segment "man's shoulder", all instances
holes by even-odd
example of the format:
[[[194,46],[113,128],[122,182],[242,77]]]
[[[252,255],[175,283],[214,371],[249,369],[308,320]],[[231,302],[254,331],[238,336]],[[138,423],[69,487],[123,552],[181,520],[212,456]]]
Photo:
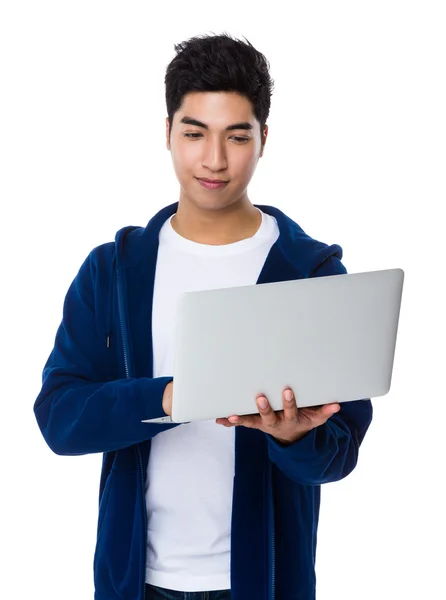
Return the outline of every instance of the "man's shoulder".
[[[92,249],[89,254],[89,258],[93,264],[101,265],[101,263],[113,261],[116,257],[116,252],[126,244],[134,241],[144,233],[144,226],[127,225],[117,230],[114,240],[110,240],[99,244]]]
[[[279,227],[280,235],[277,242],[284,256],[303,277],[309,276],[318,266],[331,257],[334,262],[340,262],[343,255],[342,247],[338,244],[329,244],[309,235],[296,221],[276,207],[261,205],[258,207],[263,211],[275,217]]]

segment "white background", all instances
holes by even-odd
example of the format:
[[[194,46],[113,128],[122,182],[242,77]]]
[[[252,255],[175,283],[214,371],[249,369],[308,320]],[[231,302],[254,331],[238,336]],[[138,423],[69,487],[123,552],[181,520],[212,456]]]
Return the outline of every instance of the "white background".
[[[33,403],[40,389],[42,368],[52,347],[67,288],[87,254],[96,245],[113,239],[116,230],[126,225],[145,225],[155,212],[178,199],[178,186],[164,142],[164,72],[174,53],[173,45],[196,34],[226,32],[246,38],[268,57],[275,82],[266,150],[250,187],[251,202],[278,206],[315,238],[344,247],[344,263],[350,272],[401,266],[406,274],[392,385],[389,395],[374,400],[375,418],[363,444],[357,469],[346,480],[323,487],[317,563],[318,600],[444,599],[445,523],[445,365],[444,222],[446,145],[445,30],[444,3],[428,1],[244,2],[167,2],[156,8],[150,1],[3,1],[0,8],[1,328],[1,555],[1,598],[85,599],[93,597],[92,571],[101,456],[59,457],[48,450],[33,415]]]

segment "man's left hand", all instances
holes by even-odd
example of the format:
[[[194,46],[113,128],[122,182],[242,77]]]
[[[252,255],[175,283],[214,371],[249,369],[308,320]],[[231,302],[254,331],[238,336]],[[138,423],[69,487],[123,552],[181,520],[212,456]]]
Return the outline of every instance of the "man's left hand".
[[[316,427],[322,425],[334,414],[341,409],[338,403],[327,404],[320,407],[310,407],[298,409],[295,400],[292,390],[286,389],[283,393],[283,410],[275,411],[270,406],[266,397],[261,394],[257,399],[257,404],[260,414],[240,416],[233,415],[228,418],[220,418],[215,421],[227,427],[236,426],[241,426],[258,429],[271,435],[283,444],[288,445],[300,439],[307,433]],[[292,397],[289,401],[286,396]]]

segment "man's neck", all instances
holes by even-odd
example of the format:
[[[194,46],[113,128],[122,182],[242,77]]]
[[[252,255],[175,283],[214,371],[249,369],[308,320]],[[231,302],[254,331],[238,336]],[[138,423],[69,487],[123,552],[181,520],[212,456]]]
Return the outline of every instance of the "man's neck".
[[[241,209],[230,212],[216,211],[210,211],[206,214],[194,212],[194,215],[188,210],[183,208],[180,202],[177,212],[171,220],[172,228],[181,236],[197,243],[209,245],[224,245],[234,243],[254,236],[262,222],[262,213],[250,203],[246,205]]]

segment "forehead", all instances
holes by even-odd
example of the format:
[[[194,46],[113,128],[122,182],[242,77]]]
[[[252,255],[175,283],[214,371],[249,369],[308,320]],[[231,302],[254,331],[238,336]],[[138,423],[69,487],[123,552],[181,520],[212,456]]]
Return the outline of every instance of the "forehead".
[[[184,96],[182,105],[175,115],[175,119],[178,123],[182,117],[186,115],[204,122],[211,128],[223,128],[232,123],[242,121],[247,121],[254,125],[256,121],[251,103],[246,97],[234,92],[192,92]]]

